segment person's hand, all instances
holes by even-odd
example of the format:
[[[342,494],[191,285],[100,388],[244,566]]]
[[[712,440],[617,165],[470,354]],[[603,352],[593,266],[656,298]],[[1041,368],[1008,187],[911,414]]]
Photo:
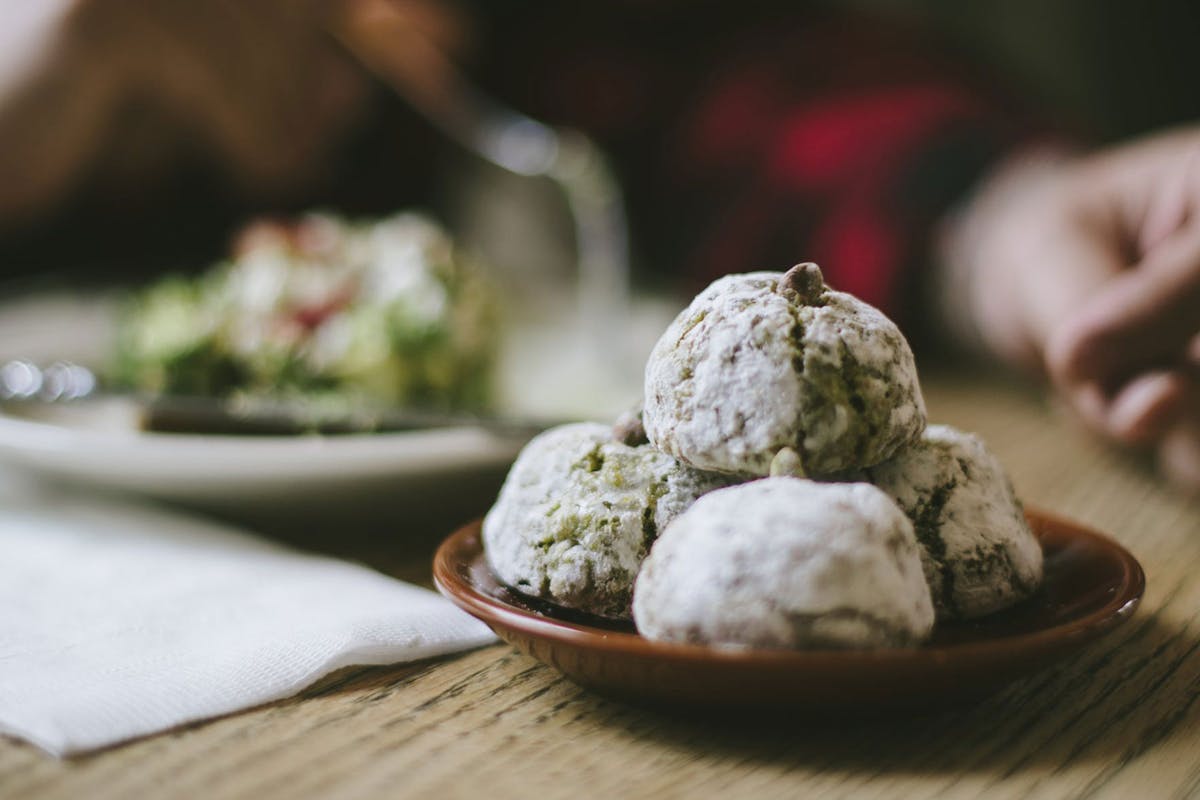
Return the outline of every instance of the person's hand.
[[[943,302],[960,321],[967,321],[987,349],[1009,362],[1043,371],[1087,425],[1120,443],[1153,448],[1165,473],[1185,486],[1200,487],[1200,127],[1163,134],[1080,158],[1050,149],[1014,158],[994,173],[947,230],[941,253],[948,278]]]
[[[83,180],[98,180],[118,196],[152,181],[180,163],[198,160],[214,169],[234,190],[252,198],[283,198],[318,180],[329,170],[336,147],[368,111],[372,82],[358,60],[385,48],[415,76],[432,72],[439,59],[469,49],[471,32],[468,17],[447,0],[223,0],[194,3],[158,0],[106,3],[81,0],[41,0],[31,3],[0,4],[0,233],[31,224],[63,204]],[[372,46],[372,52],[346,51],[346,44]]]
[[[152,0],[118,3],[54,0],[44,3],[6,5],[0,11],[0,41],[14,46],[0,65],[0,231],[28,224],[63,204],[82,181],[97,181],[119,197],[159,178],[180,163],[199,160],[249,197],[275,196],[303,186],[320,175],[329,151],[365,109],[368,80],[323,32],[329,12],[321,0],[212,1],[199,4]],[[9,22],[28,16],[20,42],[10,41]]]

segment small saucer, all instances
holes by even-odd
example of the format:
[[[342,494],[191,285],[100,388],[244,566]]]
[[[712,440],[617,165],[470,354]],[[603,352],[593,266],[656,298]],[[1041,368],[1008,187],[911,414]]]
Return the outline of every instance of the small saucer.
[[[503,639],[589,688],[628,699],[715,709],[800,707],[817,709],[874,710],[883,707],[937,706],[984,695],[1046,666],[1116,628],[1133,614],[1144,592],[1144,573],[1131,554],[1111,539],[1071,522],[1035,510],[1026,515],[1045,552],[1045,583],[1035,596],[1009,610],[970,622],[940,624],[928,644],[909,649],[792,651],[715,649],[703,646],[654,642],[637,635],[633,626],[564,609],[519,594],[498,583],[485,563],[478,520],[462,528],[443,542],[434,559],[434,580],[439,590],[460,607],[487,623]]]

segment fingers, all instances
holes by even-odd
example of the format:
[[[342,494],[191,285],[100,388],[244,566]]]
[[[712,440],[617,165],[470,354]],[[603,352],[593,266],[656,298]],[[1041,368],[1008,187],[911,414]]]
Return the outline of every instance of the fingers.
[[[1047,259],[1043,273],[1031,289],[1028,301],[1029,321],[1036,337],[1042,342],[1047,357],[1062,329],[1064,320],[1079,313],[1074,311],[1093,298],[1102,297],[1121,276],[1123,268],[1113,247],[1107,242],[1090,236],[1084,231],[1064,230],[1058,242],[1047,243],[1044,253]]]
[[[1200,378],[1186,370],[1160,370],[1139,377],[1121,388],[1112,399],[1094,383],[1079,385],[1066,395],[1071,407],[1086,424],[1100,435],[1126,445],[1154,447],[1161,472],[1178,485],[1188,491],[1200,491]]]
[[[1103,293],[1125,268],[1113,243],[1084,224],[1074,221],[1062,209],[1050,207],[1031,218],[1023,218],[995,235],[1000,238],[985,274],[980,277],[975,302],[976,316],[984,333],[991,332],[992,347],[1003,356],[1009,355],[994,344],[1019,331],[1026,337],[1030,357],[1055,377],[1049,352],[1064,323],[1089,299]]]
[[[1193,420],[1181,424],[1172,429],[1164,438],[1160,445],[1158,453],[1160,470],[1175,483],[1186,490],[1200,493],[1200,421]]]
[[[1047,373],[1087,425],[1108,438],[1124,444],[1154,448],[1164,472],[1185,487],[1200,489],[1200,143],[1195,131],[1096,160],[1082,172],[1073,195],[1084,212],[1064,239],[1090,238],[1092,248],[1107,249],[1109,258],[1120,261],[1102,287],[1054,302],[1060,314],[1041,317],[1048,325],[1043,353]],[[1072,271],[1078,266],[1057,258],[1049,265]],[[1073,244],[1077,257],[1089,257],[1087,247]]]
[[[1104,433],[1120,442],[1131,445],[1149,444],[1160,439],[1184,416],[1191,393],[1188,377],[1178,371],[1157,371],[1139,376],[1121,389],[1099,416]]]
[[[1166,240],[1136,268],[1116,276],[1055,331],[1049,339],[1046,356],[1049,370],[1060,385],[1068,386],[1091,382],[1110,390],[1145,369],[1185,364],[1200,328],[1200,228]]]

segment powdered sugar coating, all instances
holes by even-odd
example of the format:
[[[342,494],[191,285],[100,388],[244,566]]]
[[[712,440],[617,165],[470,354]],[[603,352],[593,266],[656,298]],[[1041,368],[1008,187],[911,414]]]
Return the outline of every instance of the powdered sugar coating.
[[[904,646],[917,643],[930,636],[935,617],[911,523],[885,494],[869,484],[822,484],[798,478],[772,477],[712,492],[701,498],[662,532],[637,579],[632,610],[639,632],[650,639],[730,646],[792,648]]]
[[[867,470],[871,481],[893,497],[913,522],[922,550],[922,560],[939,618],[972,618],[1000,610],[1030,595],[1043,580],[1043,553],[1026,520],[1006,472],[979,437],[944,425],[930,425],[920,442],[891,460]]]
[[[772,457],[785,445],[797,449],[808,474],[820,475],[879,463],[919,437],[926,423],[925,409],[911,349],[895,325],[878,310],[845,293],[825,290],[814,305],[800,297],[776,291],[782,272],[759,272],[722,277],[708,287],[675,319],[653,349],[646,368],[644,424],[652,445],[700,469],[766,476]]]
[[[482,527],[487,562],[500,580],[524,593],[602,616],[628,617],[633,581],[657,533],[703,493],[732,482],[727,476],[702,473],[646,446],[632,447],[613,440],[610,427],[598,424],[582,423],[557,427],[534,438],[519,455]]]

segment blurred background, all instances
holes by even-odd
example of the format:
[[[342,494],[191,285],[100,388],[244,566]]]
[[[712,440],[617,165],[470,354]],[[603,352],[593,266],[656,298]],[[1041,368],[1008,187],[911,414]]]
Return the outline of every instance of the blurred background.
[[[251,322],[287,336],[274,369],[305,391],[363,387],[383,374],[438,373],[457,356],[464,375],[489,359],[495,337],[486,302],[470,325],[451,313],[413,335],[413,314],[372,311],[372,359],[333,364],[323,323],[349,317],[347,295],[326,269],[382,230],[353,232],[345,220],[376,219],[412,208],[433,215],[470,257],[486,265],[505,320],[497,406],[549,417],[607,417],[637,402],[648,349],[693,291],[720,275],[817,259],[834,287],[851,291],[894,317],[915,341],[951,295],[930,291],[936,231],[1010,155],[1047,140],[1084,150],[1200,118],[1199,5],[1190,2],[1097,0],[827,0],[802,3],[767,0],[634,0],[569,4],[536,0],[48,0],[0,7],[0,358],[89,358],[61,346],[62,335],[86,346],[98,365],[116,350],[98,331],[114,315],[93,298],[175,273],[195,276],[222,262],[261,267],[238,232],[265,218],[268,270],[300,263],[302,279]],[[178,332],[194,306],[169,304],[152,318],[185,370],[206,359],[226,369],[229,330]],[[56,308],[3,303],[46,290],[74,292],[73,304]],[[381,398],[394,406],[429,399],[401,380]],[[407,248],[400,235],[372,257],[378,267]],[[437,307],[465,273],[451,271],[432,292]],[[307,226],[276,225],[316,208],[331,216]],[[439,254],[425,263],[424,289],[446,260]],[[153,389],[166,358],[146,357]],[[359,278],[355,290],[369,307],[375,287]],[[1044,266],[1043,242],[1019,260]],[[357,342],[346,336],[338,353],[362,356]],[[469,328],[471,346],[443,346]]]
[[[338,141],[330,163],[340,176],[335,182],[317,177],[294,186],[263,180],[269,191],[246,194],[214,175],[211,165],[184,152],[168,156],[157,147],[164,124],[176,138],[199,137],[183,113],[165,122],[134,101],[123,108],[122,136],[140,130],[147,138],[105,143],[109,150],[67,189],[31,210],[0,215],[0,275],[10,279],[52,275],[72,281],[139,280],[168,268],[195,271],[226,251],[232,232],[249,216],[266,212],[291,212],[318,205],[353,214],[377,214],[412,205],[428,206],[461,229],[474,206],[445,176],[462,176],[461,151],[430,130],[422,117],[376,82],[368,99],[353,96],[358,88],[333,80],[308,90],[322,94],[323,113],[342,114],[342,123],[329,128]],[[1200,116],[1200,95],[1194,87],[1200,59],[1193,37],[1200,28],[1200,9],[1193,2],[1154,0],[1134,4],[1112,0],[983,0],[967,4],[946,0],[831,0],[804,4],[751,2],[744,8],[761,17],[802,18],[825,12],[886,27],[899,24],[943,37],[937,48],[955,49],[996,76],[1045,121],[1088,142],[1107,142]],[[42,19],[73,8],[102,41],[104,28],[121,16],[143,14],[147,38],[166,13],[198,31],[197,43],[182,56],[195,59],[204,47],[214,54],[226,47],[219,23],[206,17],[203,4],[114,2],[86,4],[58,1],[42,4],[11,4],[4,10],[6,87],[19,83],[21,74],[64,44]],[[75,65],[55,73],[36,102],[47,123],[15,135],[45,143],[45,150],[81,146],[72,139],[107,135],[78,127],[88,110],[72,103],[55,119],[54,102],[88,90],[103,93],[105,65]],[[511,0],[499,3],[449,4],[503,33],[505,17],[537,5]],[[281,60],[288,58],[287,46],[303,34],[298,25],[276,31]],[[8,163],[1,181],[10,191],[29,176]],[[9,117],[24,117],[28,100],[11,100],[1,107]],[[422,155],[400,171],[397,157],[380,160],[381,152]],[[538,214],[549,215],[551,229],[563,224],[562,211],[543,205]],[[313,80],[320,70],[310,64],[294,73],[298,84]],[[471,65],[493,69],[495,52],[482,59],[477,53],[465,59]],[[473,222],[478,226],[504,227],[522,223],[507,219]],[[227,36],[266,36],[249,24]],[[120,55],[153,61],[156,54],[151,49]],[[680,6],[672,3],[625,3],[628,8]],[[82,75],[87,85],[65,88]],[[293,136],[298,127],[289,121],[283,129]],[[489,73],[473,76],[488,85]],[[399,148],[382,145],[389,137]]]
[[[1193,45],[1195,31],[1200,30],[1200,8],[1184,0],[1151,0],[1134,4],[1112,0],[1057,0],[1051,3],[1034,0],[984,0],[967,4],[945,0],[836,0],[831,7],[907,19],[933,28],[1004,73],[1050,113],[1073,122],[1100,142],[1114,141],[1171,124],[1194,121],[1200,114],[1200,96],[1193,77],[1200,71],[1200,52]]]
[[[816,259],[833,284],[880,307],[918,339],[929,297],[931,241],[938,226],[988,170],[1029,143],[1052,138],[1084,149],[1200,117],[1200,95],[1194,88],[1200,54],[1193,42],[1200,10],[1188,2],[842,0],[799,4],[749,0],[734,7],[712,0],[563,4],[526,0],[280,0],[184,2],[165,0],[55,1],[5,7],[0,20],[0,281],[7,296],[30,288],[135,285],[167,273],[199,273],[228,255],[236,234],[251,220],[323,210],[354,219],[419,208],[445,223],[458,243],[490,265],[517,321],[541,320],[520,346],[523,362],[570,364],[576,372],[554,374],[551,383],[613,383],[594,366],[618,362],[630,374],[616,395],[634,395],[644,351],[683,299],[718,275]],[[522,113],[552,125],[584,130],[591,140],[543,127]],[[628,283],[637,297],[662,299],[639,311],[629,305]],[[582,345],[546,334],[572,324]],[[754,136],[780,149],[761,158]]]

